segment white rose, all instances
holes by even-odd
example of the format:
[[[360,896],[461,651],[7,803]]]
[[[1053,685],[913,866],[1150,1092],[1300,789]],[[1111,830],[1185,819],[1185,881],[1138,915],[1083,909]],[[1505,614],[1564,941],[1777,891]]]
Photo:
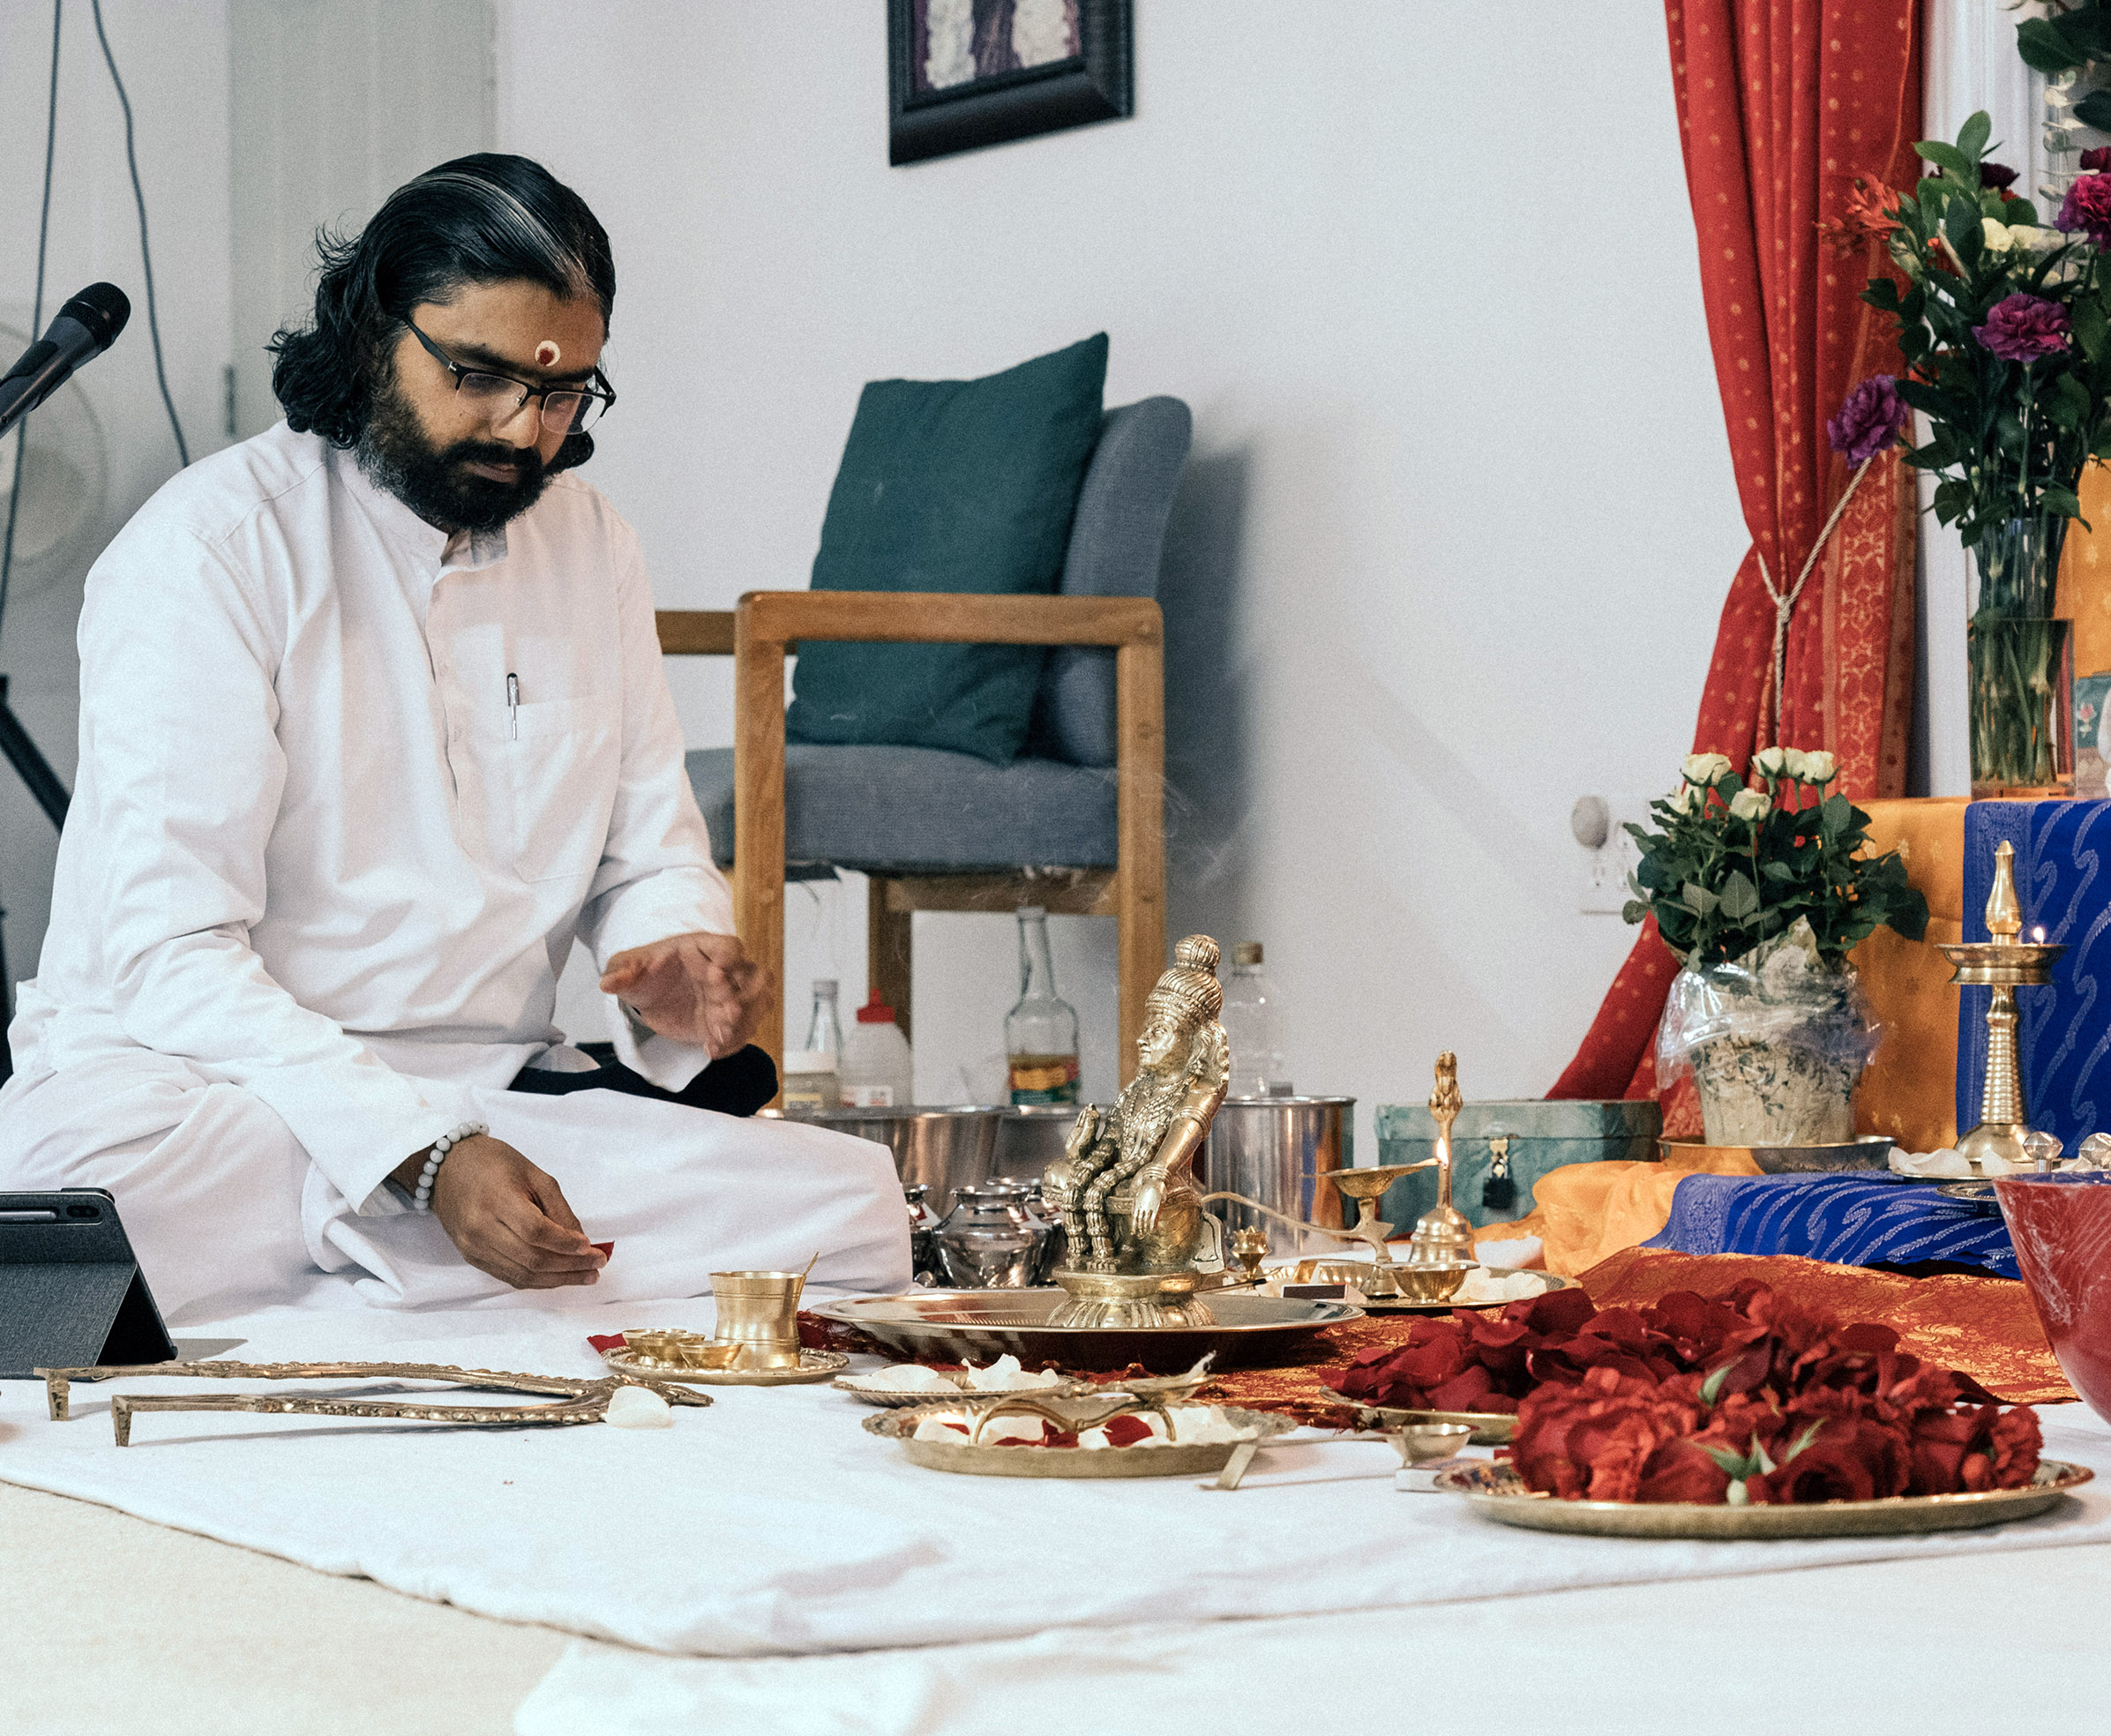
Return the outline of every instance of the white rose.
[[[1770,779],[1778,779],[1783,775],[1789,759],[1788,751],[1777,746],[1761,750],[1753,756],[1753,765],[1764,776]]]
[[[1666,804],[1674,814],[1688,815],[1693,812],[1696,804],[1695,790],[1689,786],[1681,783],[1681,787],[1664,798]]]
[[[2022,244],[2021,233],[2028,230],[2029,226],[2020,226],[2015,230],[1996,219],[1982,219],[1982,239],[1984,247],[1989,251],[2001,252]]]
[[[1689,784],[1703,787],[1710,787],[1721,778],[1730,774],[1733,768],[1728,758],[1718,753],[1696,753],[1686,756],[1682,763],[1682,774]]]
[[[1806,769],[1801,774],[1803,781],[1810,783],[1822,785],[1832,781],[1837,774],[1837,758],[1831,752],[1810,752],[1805,755]]]
[[[1783,751],[1785,766],[1785,775],[1799,782],[1809,782],[1809,756],[1804,751],[1791,749]]]
[[[1752,821],[1763,819],[1770,810],[1771,804],[1764,793],[1755,789],[1747,789],[1740,791],[1730,800],[1728,812],[1733,818]]]

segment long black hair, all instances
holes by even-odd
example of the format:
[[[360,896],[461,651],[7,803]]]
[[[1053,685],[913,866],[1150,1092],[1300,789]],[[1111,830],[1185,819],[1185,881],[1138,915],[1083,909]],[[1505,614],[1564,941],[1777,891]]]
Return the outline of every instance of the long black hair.
[[[609,236],[583,199],[537,163],[522,156],[485,153],[445,162],[396,190],[356,237],[318,231],[321,271],[311,325],[279,331],[268,347],[275,355],[273,389],[295,431],[312,430],[341,449],[356,445],[366,426],[373,391],[395,328],[418,304],[445,303],[461,285],[528,280],[567,298],[593,295],[607,324],[615,297],[615,275]],[[593,453],[593,439],[584,432],[570,436],[546,469],[554,471],[582,463]]]

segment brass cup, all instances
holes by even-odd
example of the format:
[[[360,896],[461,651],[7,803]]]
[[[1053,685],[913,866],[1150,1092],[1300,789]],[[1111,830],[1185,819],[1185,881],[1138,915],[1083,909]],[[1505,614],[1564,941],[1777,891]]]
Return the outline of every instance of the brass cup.
[[[714,1342],[737,1347],[737,1366],[755,1369],[797,1367],[800,1358],[796,1316],[804,1281],[803,1274],[780,1271],[731,1271],[711,1273],[711,1290],[716,1310]]]

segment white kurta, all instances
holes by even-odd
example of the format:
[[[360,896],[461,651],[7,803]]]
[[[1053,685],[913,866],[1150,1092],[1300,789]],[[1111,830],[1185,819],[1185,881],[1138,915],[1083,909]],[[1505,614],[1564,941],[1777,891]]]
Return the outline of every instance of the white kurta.
[[[18,1075],[0,1095],[0,1186],[111,1186],[135,1241],[171,1245],[164,1266],[194,1261],[198,1238],[251,1237],[209,1210],[218,1165],[236,1161],[267,1225],[250,1251],[283,1281],[328,1266],[403,1208],[382,1182],[402,1159],[467,1119],[492,1119],[490,1100],[527,1064],[578,1064],[552,1021],[557,982],[576,936],[602,966],[616,952],[682,932],[731,932],[730,901],[688,782],[635,536],[594,488],[567,474],[498,534],[448,537],[365,479],[350,456],[281,425],[179,474],[115,538],[90,573],[82,619],[80,760],[38,978],[22,984],[11,1037]],[[656,1104],[681,1128],[709,1126],[722,1164],[839,1149],[793,1131]],[[659,1085],[679,1089],[706,1064],[703,1051],[635,1031],[610,1021],[620,1058]],[[845,1186],[883,1203],[886,1183],[862,1142],[842,1147]],[[306,1234],[287,1244],[281,1195],[290,1182],[305,1194]],[[896,1277],[897,1195],[882,1256],[863,1277]],[[564,1182],[558,1154],[521,1148]],[[216,1256],[196,1282],[235,1276]]]

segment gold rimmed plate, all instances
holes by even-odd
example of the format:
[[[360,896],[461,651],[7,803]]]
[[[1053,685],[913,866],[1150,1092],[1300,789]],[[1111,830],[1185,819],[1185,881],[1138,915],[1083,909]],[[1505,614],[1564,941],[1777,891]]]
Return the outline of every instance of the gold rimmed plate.
[[[1448,1469],[1434,1477],[1438,1489],[1463,1496],[1478,1514],[1496,1522],[1533,1530],[1603,1537],[1735,1540],[1918,1534],[1999,1524],[2044,1514],[2094,1476],[2087,1467],[2049,1459],[2041,1461],[2033,1484],[2020,1488],[1857,1501],[1737,1506],[1690,1503],[1636,1503],[1564,1500],[1529,1490],[1509,1463],[1473,1464]]]
[[[1441,1425],[1464,1425],[1471,1429],[1471,1444],[1486,1446],[1506,1445],[1512,1438],[1517,1421],[1516,1413],[1474,1412],[1393,1407],[1363,1406],[1356,1411],[1357,1427],[1389,1433],[1406,1428]]]
[[[602,1353],[603,1360],[613,1369],[659,1381],[671,1381],[684,1384],[763,1387],[818,1383],[834,1379],[849,1366],[848,1354],[816,1350],[801,1350],[798,1366],[770,1368],[674,1366],[622,1350],[611,1349]]]
[[[905,1459],[924,1468],[961,1474],[1029,1478],[1124,1478],[1201,1475],[1223,1470],[1236,1451],[1299,1426],[1291,1418],[1235,1407],[1219,1407],[1226,1418],[1251,1433],[1243,1440],[1184,1443],[1176,1440],[1163,1444],[1107,1448],[1001,1446],[912,1438],[921,1422],[930,1414],[955,1414],[953,1405],[942,1401],[936,1405],[886,1411],[863,1419],[862,1426],[870,1433],[900,1441]],[[1104,1407],[1077,1419],[1080,1426],[1091,1426],[1104,1413]]]

